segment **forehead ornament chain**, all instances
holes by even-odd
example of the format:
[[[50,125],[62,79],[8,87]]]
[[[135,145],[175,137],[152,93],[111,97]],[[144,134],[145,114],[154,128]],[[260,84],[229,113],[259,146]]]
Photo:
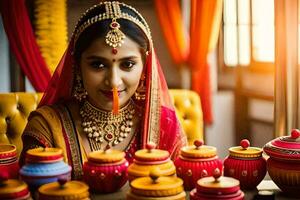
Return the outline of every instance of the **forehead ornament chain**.
[[[120,29],[120,24],[115,20],[117,19],[113,18],[111,23],[110,24],[110,29],[112,30],[109,30],[106,36],[105,42],[110,46],[113,48],[112,51],[113,54],[117,54],[117,50],[116,47],[119,47],[124,43],[125,35]]]

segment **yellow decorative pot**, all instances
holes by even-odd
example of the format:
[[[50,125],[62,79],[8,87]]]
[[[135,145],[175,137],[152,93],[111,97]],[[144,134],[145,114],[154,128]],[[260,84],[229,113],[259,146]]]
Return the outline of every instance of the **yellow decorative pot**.
[[[183,181],[179,178],[174,176],[173,177],[169,176],[161,176],[161,171],[157,168],[153,168],[148,175],[151,177],[143,177],[137,178],[131,182],[130,186],[132,186],[130,190],[127,194],[127,200],[185,200],[186,195],[184,191],[183,185]]]
[[[38,199],[41,200],[90,200],[89,195],[89,188],[85,183],[78,181],[68,181],[68,183],[66,179],[59,179],[58,182],[49,183],[41,186],[38,190]]]
[[[0,199],[13,200],[32,200],[28,187],[26,183],[20,180],[10,179],[8,179],[9,176],[7,172],[1,171],[0,178]]]
[[[168,151],[157,149],[155,149],[155,145],[151,144],[147,144],[149,145],[146,145],[146,149],[139,150],[135,153],[133,163],[129,166],[128,171],[128,175],[129,181],[131,181],[139,177],[144,177],[149,176],[151,170],[155,168],[159,169],[162,176],[172,176],[176,175],[176,169],[174,163],[170,160],[169,153]]]

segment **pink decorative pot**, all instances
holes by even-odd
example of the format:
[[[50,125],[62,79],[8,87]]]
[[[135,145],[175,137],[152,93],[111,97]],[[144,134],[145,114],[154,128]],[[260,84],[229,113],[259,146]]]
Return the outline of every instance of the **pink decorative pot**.
[[[127,170],[129,165],[127,160],[124,158],[126,153],[115,150],[110,149],[103,151],[97,151],[90,153],[88,157],[88,161],[84,163],[83,168],[83,179],[89,186],[92,191],[99,193],[110,193],[114,192],[118,190],[127,182],[128,178],[128,174]]]
[[[218,168],[222,171],[223,166],[221,161],[216,154],[217,152],[216,148],[211,146],[201,145],[204,143],[198,140],[194,142],[194,146],[186,146],[181,149],[180,155],[175,161],[177,176],[184,180],[184,186],[185,190],[189,190],[193,189],[196,185],[197,181],[201,178],[208,176],[212,176],[214,169]]]
[[[296,196],[300,197],[299,188],[300,190],[300,131],[297,129],[293,129],[290,136],[283,136],[275,139],[269,142],[264,146],[264,151],[271,157],[267,161],[267,169],[270,176],[275,183],[281,190],[289,195]]]
[[[245,139],[240,142],[241,146],[233,147],[229,149],[230,154],[224,161],[224,176],[232,177],[240,181],[240,185],[242,189],[254,189],[262,181],[266,174],[266,160],[262,156],[262,149],[255,147],[249,147],[250,145],[249,141]]]
[[[8,176],[8,179],[18,179],[19,175],[19,166],[18,162],[16,146],[11,144],[0,144],[0,172],[6,172]]]
[[[202,178],[199,180],[197,182],[196,188],[191,191],[190,194],[190,199],[193,200],[244,200],[244,193],[240,190],[239,181],[236,179],[230,177],[226,177],[222,176],[220,170],[217,168],[214,172],[213,177],[206,177]]]

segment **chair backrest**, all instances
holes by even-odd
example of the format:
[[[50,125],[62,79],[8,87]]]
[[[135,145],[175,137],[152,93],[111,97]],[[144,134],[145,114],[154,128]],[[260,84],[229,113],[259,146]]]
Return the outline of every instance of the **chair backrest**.
[[[203,140],[204,139],[203,134],[203,120],[201,104],[199,95],[195,92],[190,90],[178,89],[170,89],[169,91],[174,104],[177,116],[178,117],[187,137],[189,145],[193,144],[194,140],[199,139]]]
[[[17,146],[18,153],[20,153],[22,149],[22,145],[21,136],[24,129],[27,123],[27,119],[31,111],[35,110],[41,98],[42,93],[28,93],[19,92],[15,93],[0,93],[0,143],[11,143]],[[171,97],[174,102],[176,113],[180,121],[187,136],[190,145],[196,139],[203,139],[203,128],[202,113],[200,101],[198,94],[189,90],[185,90],[177,89],[175,90],[170,90]]]
[[[27,123],[27,119],[31,111],[35,110],[41,98],[42,94],[34,93],[28,93],[18,92],[16,93],[0,93],[0,143],[11,143],[16,145],[18,153],[20,153],[22,149],[22,145],[21,136],[24,129]]]

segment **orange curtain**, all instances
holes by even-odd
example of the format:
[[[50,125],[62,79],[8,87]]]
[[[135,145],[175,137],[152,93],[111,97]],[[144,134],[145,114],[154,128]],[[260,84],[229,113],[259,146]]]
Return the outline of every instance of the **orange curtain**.
[[[159,20],[161,24],[163,33],[172,58],[175,64],[180,64],[185,63],[188,55],[188,48],[187,39],[184,33],[184,28],[179,2],[178,0],[155,0],[156,13],[157,13]]]
[[[211,96],[210,71],[209,66],[207,62],[207,57],[208,55],[215,45],[218,37],[222,10],[222,0],[191,0],[191,14],[190,37],[190,52],[188,61],[192,74],[191,80],[192,82],[192,89],[200,94],[203,112],[204,119],[205,123],[209,124],[213,121],[211,105]]]
[[[210,75],[209,66],[207,62],[207,57],[210,52],[215,46],[218,37],[222,11],[222,0],[191,0],[190,33],[190,38],[185,38],[184,31],[184,27],[180,9],[179,0],[169,0],[167,1],[155,0],[155,4],[160,23],[172,57],[175,63],[178,64],[187,63],[191,70],[192,89],[200,95],[204,119],[205,124],[210,124],[213,120],[211,106],[211,98]],[[187,45],[185,41],[190,41]]]

